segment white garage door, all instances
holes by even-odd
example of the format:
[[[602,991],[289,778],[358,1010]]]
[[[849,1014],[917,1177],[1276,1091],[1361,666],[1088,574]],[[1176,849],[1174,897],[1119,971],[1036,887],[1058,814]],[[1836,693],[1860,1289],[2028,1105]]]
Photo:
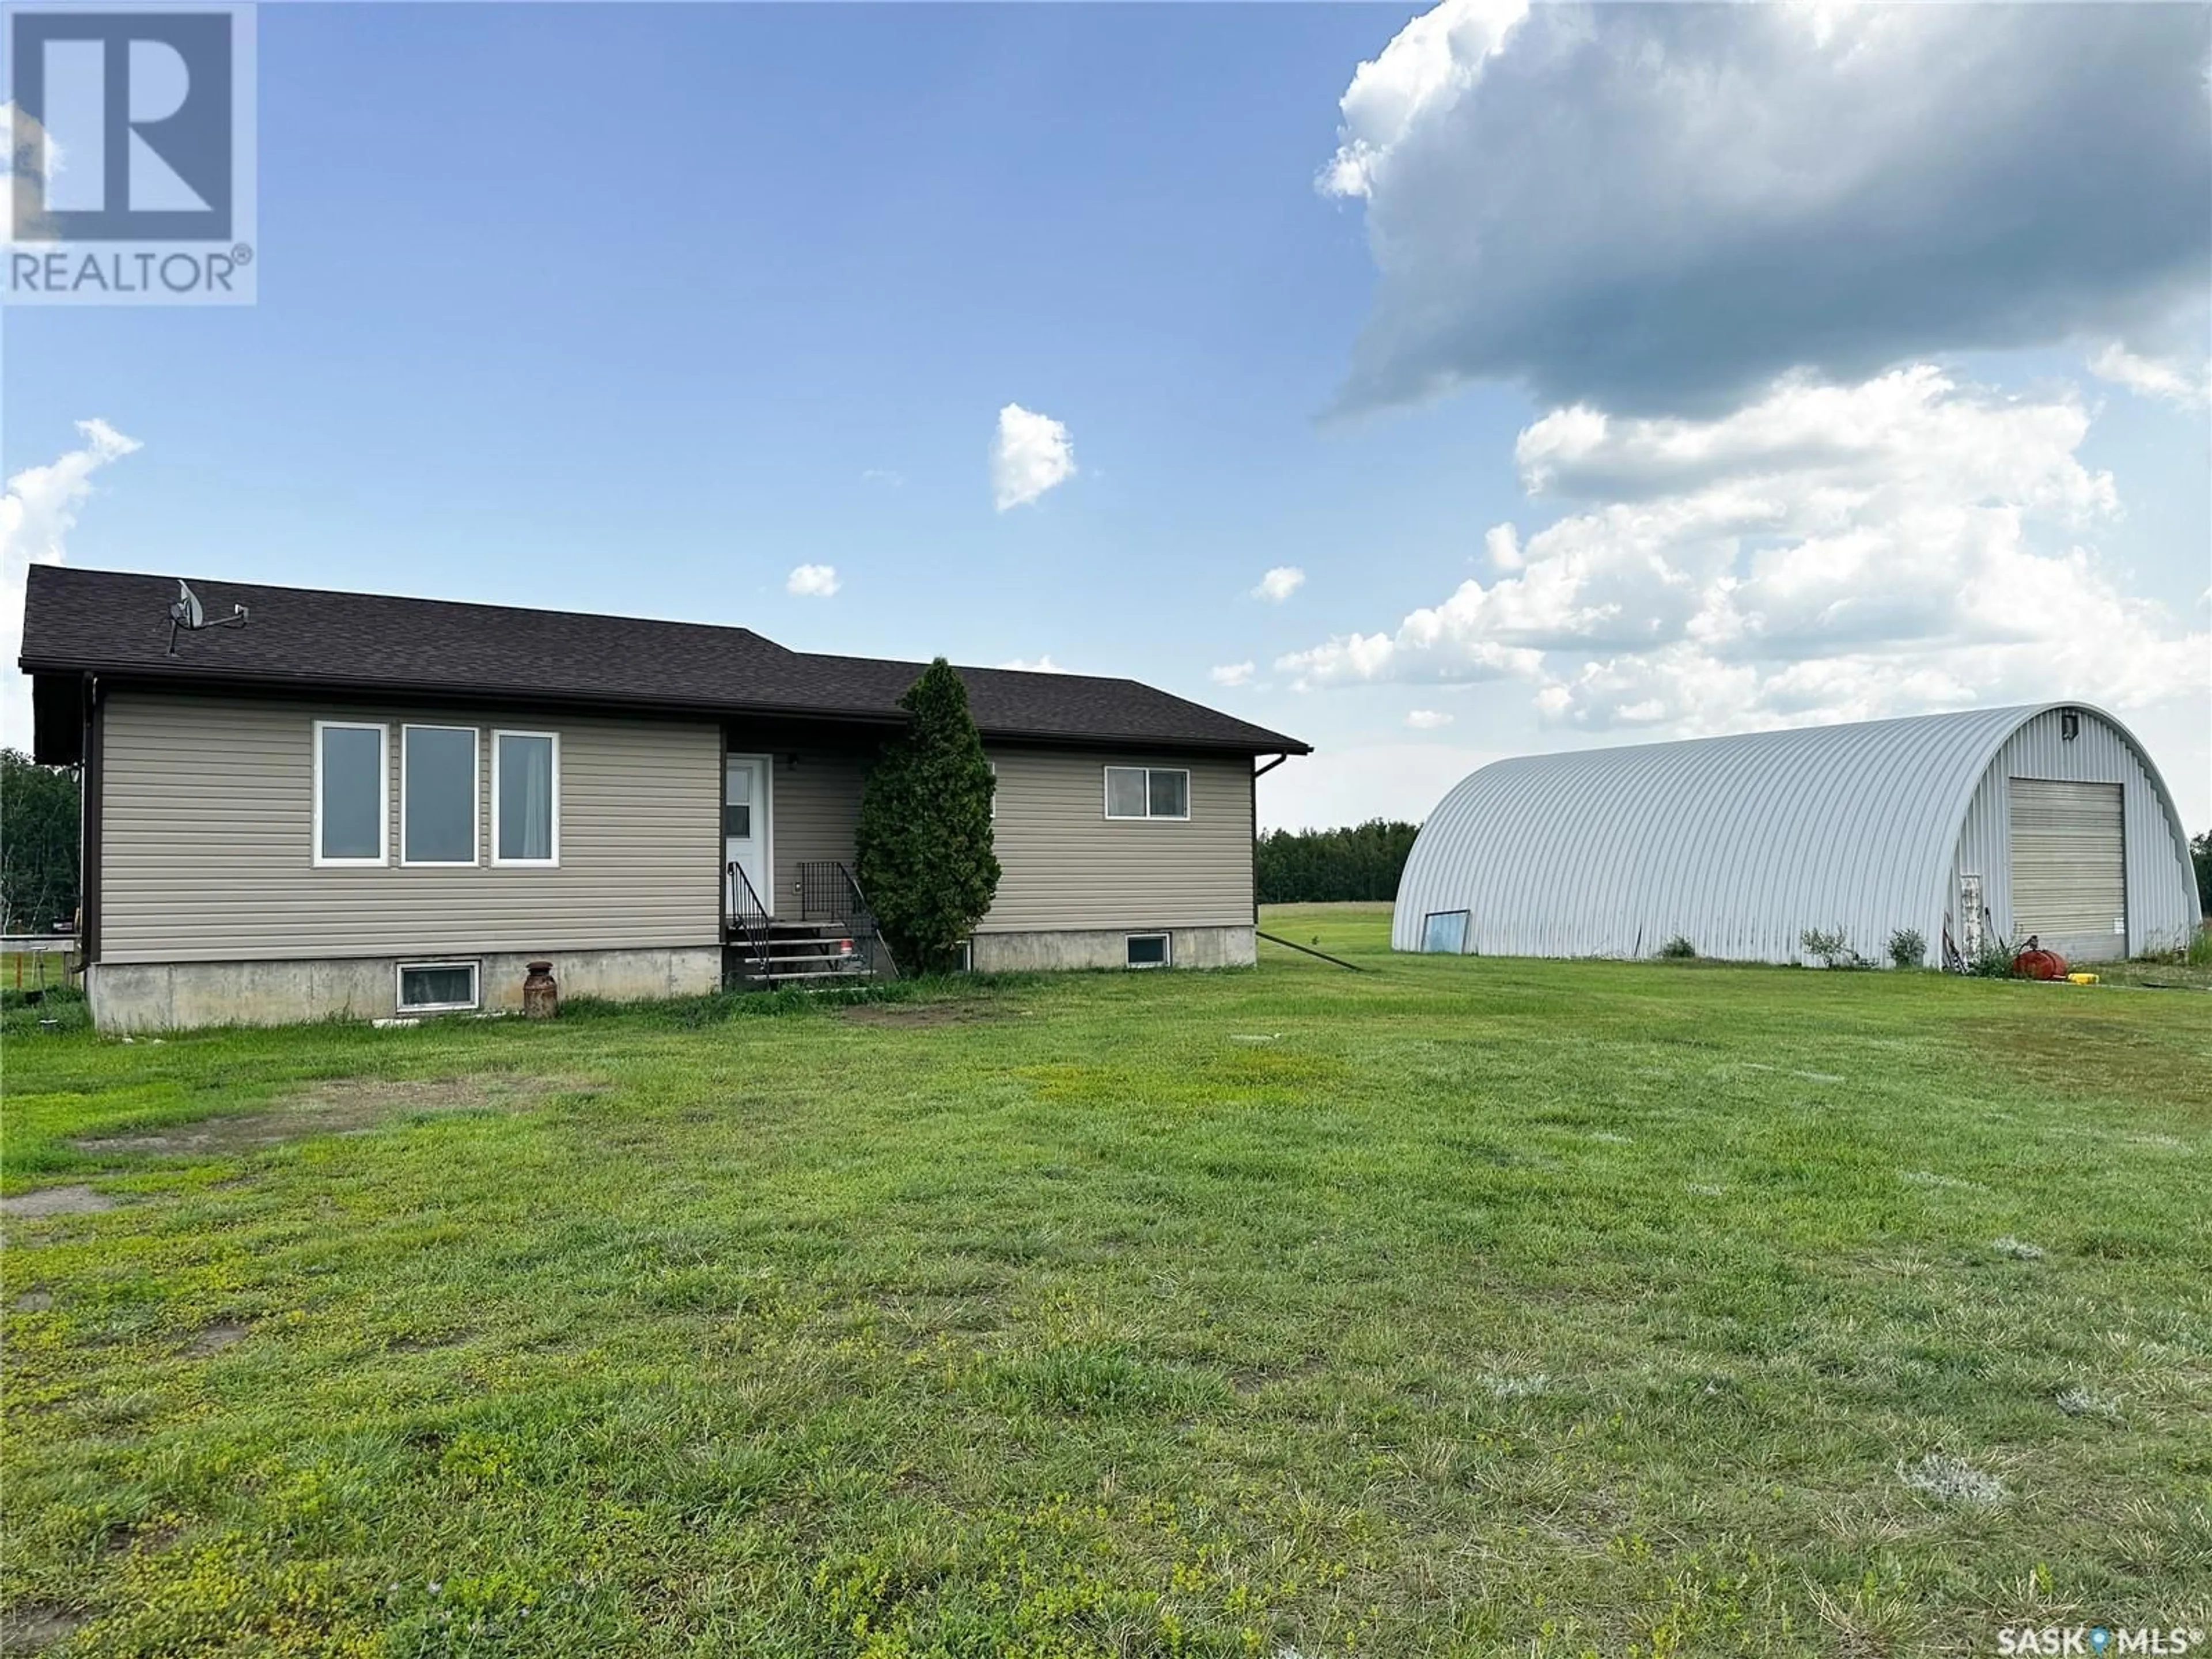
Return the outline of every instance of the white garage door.
[[[2045,945],[2075,959],[2112,958],[2125,956],[2125,890],[2121,786],[2015,778],[2010,780],[2010,815],[2012,921],[2015,940],[2035,933]]]

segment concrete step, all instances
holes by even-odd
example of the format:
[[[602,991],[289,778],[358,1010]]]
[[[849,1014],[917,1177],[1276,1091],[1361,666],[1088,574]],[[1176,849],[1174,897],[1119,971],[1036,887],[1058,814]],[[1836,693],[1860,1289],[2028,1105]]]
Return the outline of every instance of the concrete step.
[[[772,963],[769,971],[763,972],[757,960],[737,963],[737,976],[748,982],[761,983],[771,979],[778,985],[798,982],[815,982],[868,978],[870,973],[858,958],[843,958],[835,961],[778,962]]]
[[[763,942],[766,950],[772,953],[787,951],[811,951],[819,950],[836,950],[854,940],[850,933],[804,934],[768,934]],[[738,943],[742,946],[750,946],[750,941],[740,939]]]
[[[842,921],[771,921],[759,927],[758,932],[768,943],[832,941],[853,937],[854,928]],[[732,922],[726,927],[727,939],[734,945],[748,944],[750,935],[746,928]]]

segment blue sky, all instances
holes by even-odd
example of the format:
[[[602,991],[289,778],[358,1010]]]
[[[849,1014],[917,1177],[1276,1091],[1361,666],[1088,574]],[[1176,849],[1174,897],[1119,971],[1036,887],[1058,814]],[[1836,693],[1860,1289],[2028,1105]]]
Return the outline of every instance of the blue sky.
[[[1784,200],[1754,216],[1699,155],[1636,140],[1637,121],[1678,133],[1666,85],[1631,87],[1493,0],[1423,14],[1408,7],[264,7],[259,18],[259,302],[251,308],[10,310],[0,323],[1,452],[22,558],[742,623],[799,647],[1132,674],[1310,738],[1324,752],[1269,778],[1262,817],[1290,823],[1420,813],[1470,765],[1503,752],[2048,696],[2112,704],[2148,736],[2193,824],[2212,821],[2206,594],[2212,540],[2201,247],[2115,222],[2090,275],[2066,267],[2060,202],[2030,249],[1936,246],[1958,204],[2010,188],[1972,152],[2021,148],[2019,130],[1966,130],[1919,202],[1821,187],[1822,226]],[[2032,33],[1989,48],[2051,70],[2014,118],[2037,131],[2104,96],[2157,108],[2170,40],[2069,79],[2063,41]],[[1074,470],[1018,505],[994,501],[990,449],[1009,404],[1060,423]],[[1821,43],[1682,35],[1674,53],[1832,77]],[[1808,310],[1799,258],[1887,236],[1913,240]],[[1606,242],[1605,224],[1657,200],[1686,246],[1664,270]],[[1899,86],[1845,88],[1923,144],[1903,74],[1956,49],[1941,39],[1899,47]],[[1786,173],[1792,137],[1763,106],[1743,116]],[[1890,293],[1929,276],[1979,295],[1966,307]],[[1716,507],[1716,481],[1762,493],[1764,519]],[[799,565],[834,567],[834,594],[787,592]],[[1279,602],[1252,592],[1273,567],[1304,573]],[[1576,198],[1617,162],[1626,195]],[[1741,251],[1755,234],[1782,247],[1771,270]],[[2111,160],[2077,156],[2092,200]],[[2177,152],[2170,189],[2199,182]]]

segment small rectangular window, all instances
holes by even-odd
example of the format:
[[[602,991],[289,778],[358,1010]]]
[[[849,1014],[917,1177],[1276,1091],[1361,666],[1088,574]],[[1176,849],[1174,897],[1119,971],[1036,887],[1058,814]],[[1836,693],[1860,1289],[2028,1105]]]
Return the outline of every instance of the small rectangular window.
[[[479,1004],[478,965],[474,960],[463,962],[402,963],[398,967],[398,1008],[403,1013],[476,1010]]]
[[[1168,967],[1170,962],[1170,934],[1163,933],[1128,935],[1125,939],[1126,965],[1133,969]]]
[[[1188,773],[1182,770],[1154,769],[1148,773],[1148,795],[1149,814],[1152,817],[1185,818],[1188,817]]]
[[[725,834],[726,837],[738,839],[750,838],[751,831],[751,807],[750,802],[731,802],[725,805]]]
[[[1461,910],[1443,913],[1431,913],[1425,917],[1422,951],[1428,952],[1463,954],[1470,913]]]
[[[1140,818],[1148,816],[1148,803],[1145,769],[1109,766],[1105,770],[1105,815],[1109,818]]]
[[[493,862],[497,865],[553,866],[559,863],[559,740],[556,733],[495,730],[493,735]]]
[[[1142,818],[1186,820],[1189,817],[1189,775],[1187,769],[1107,766],[1105,769],[1105,815],[1109,819]]]
[[[475,865],[477,861],[477,732],[474,727],[403,726],[401,777],[402,865]]]
[[[386,760],[386,728],[381,725],[317,720],[313,727],[313,863],[319,866],[384,865],[387,860],[389,769]]]

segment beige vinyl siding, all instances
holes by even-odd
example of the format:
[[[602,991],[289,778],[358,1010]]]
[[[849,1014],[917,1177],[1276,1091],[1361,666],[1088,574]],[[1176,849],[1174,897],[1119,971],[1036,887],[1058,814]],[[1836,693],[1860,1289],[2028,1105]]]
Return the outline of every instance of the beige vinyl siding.
[[[720,734],[714,725],[524,713],[503,714],[119,692],[105,702],[100,942],[101,959],[124,963],[714,945],[720,939]],[[477,867],[404,868],[399,866],[399,726],[404,723],[475,726],[481,731]],[[317,867],[313,861],[313,723],[319,718],[388,726],[390,862],[380,867]],[[490,864],[490,732],[495,728],[558,732],[560,740],[560,867],[493,867]]]
[[[795,918],[799,913],[799,866],[806,861],[835,860],[852,869],[855,858],[854,841],[865,781],[873,763],[874,750],[805,748],[779,751],[774,756],[772,835],[775,891],[769,902],[775,915]]]
[[[1245,757],[1188,758],[1159,754],[1013,749],[990,746],[999,780],[995,843],[1003,873],[995,902],[977,932],[1251,925],[1252,920],[1252,767]],[[1109,819],[1103,815],[1105,766],[1174,767],[1190,773],[1189,820]]]

